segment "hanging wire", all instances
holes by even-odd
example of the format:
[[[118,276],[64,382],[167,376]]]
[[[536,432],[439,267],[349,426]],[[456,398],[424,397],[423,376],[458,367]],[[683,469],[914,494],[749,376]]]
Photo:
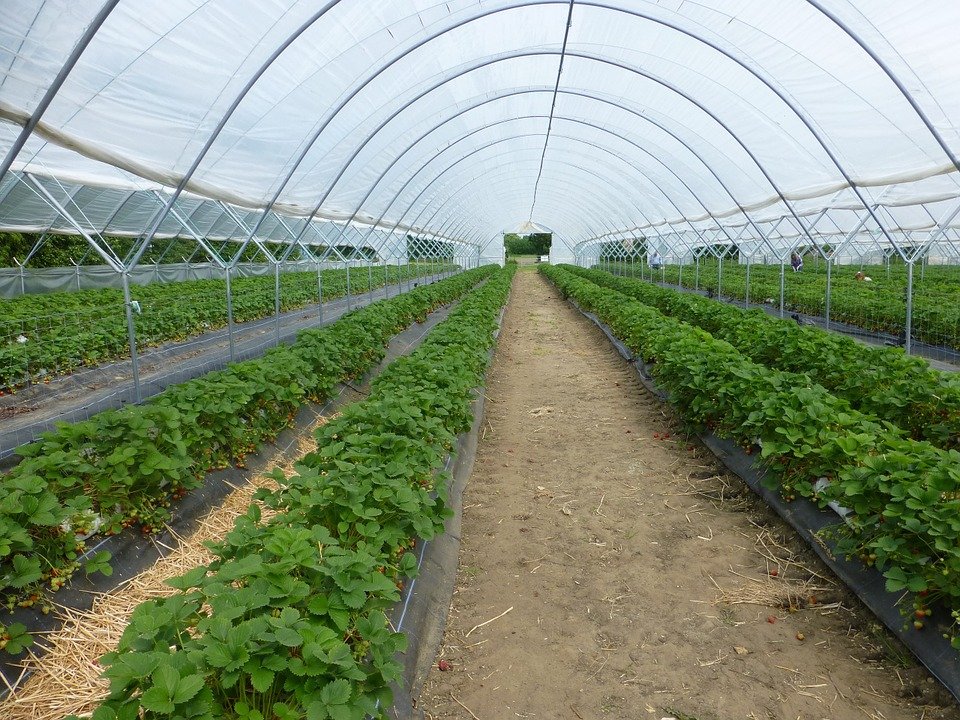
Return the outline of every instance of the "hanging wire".
[[[532,202],[528,220],[532,223],[536,203],[539,184],[542,175],[546,152],[549,142],[562,72],[569,35],[572,24],[572,16],[575,0],[570,0],[567,19],[561,51],[556,81],[552,97],[547,129],[544,141],[544,146],[534,187]]]

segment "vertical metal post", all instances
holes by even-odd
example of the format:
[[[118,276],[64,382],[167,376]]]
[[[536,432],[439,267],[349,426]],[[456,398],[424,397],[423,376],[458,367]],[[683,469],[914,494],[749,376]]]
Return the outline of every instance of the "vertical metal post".
[[[81,291],[80,271],[80,267],[79,263],[74,263],[76,272],[76,279],[77,291]]]
[[[350,266],[349,261],[345,260],[344,259],[344,263],[346,271],[346,279],[347,301],[347,309],[348,311],[352,310],[352,296],[351,285]]]
[[[749,255],[746,259],[745,288],[745,308],[749,308],[750,300],[750,258]]]
[[[699,291],[699,284],[700,262],[700,256],[698,255],[695,262],[695,291]]]
[[[384,290],[385,298],[389,298],[389,278],[388,276],[389,264],[385,256],[382,261],[383,263],[383,276]]]
[[[913,268],[914,262],[911,260],[907,262],[907,277],[906,300],[905,334],[904,349],[906,354],[910,355],[912,346],[912,321],[913,289]]]
[[[121,274],[129,343],[131,356],[132,374],[134,384],[135,402],[141,403],[141,393],[139,373],[139,361],[137,352],[135,328],[132,303],[129,282],[129,278],[128,271],[125,269]]]
[[[722,279],[723,257],[722,253],[719,257],[718,267],[717,298],[718,300],[722,298]]]
[[[322,265],[318,260],[317,265],[318,297],[318,319],[321,326],[323,325],[323,294],[322,271]]]
[[[373,303],[373,282],[372,263],[368,258],[368,279],[369,301],[371,303]]]
[[[679,261],[678,270],[678,289],[682,289],[682,278],[683,260],[682,256]]]
[[[399,256],[397,259],[397,269],[398,291],[398,295],[403,293],[403,288],[401,270],[401,260]]]
[[[279,262],[274,262],[275,274],[275,328],[276,344],[280,344],[280,275]]]
[[[832,273],[832,263],[829,258],[825,260],[826,264],[826,286],[825,309],[825,326],[829,331],[830,327],[831,297]]]
[[[15,259],[19,268],[19,277],[20,281],[21,295],[25,295],[25,272],[24,265]]]
[[[225,268],[226,292],[226,303],[228,326],[229,352],[231,362],[235,360],[234,320],[232,297],[232,286],[231,275],[232,267],[228,264]]]
[[[779,310],[779,314],[782,319],[784,317],[785,303],[785,264],[783,260],[781,260],[780,267],[780,287]]]

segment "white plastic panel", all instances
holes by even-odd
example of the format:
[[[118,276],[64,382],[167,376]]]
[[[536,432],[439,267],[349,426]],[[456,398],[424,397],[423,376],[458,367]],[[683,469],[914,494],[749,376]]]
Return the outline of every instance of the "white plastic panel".
[[[874,214],[862,226],[888,243],[910,232],[930,232],[960,197],[960,176],[952,158],[960,151],[960,56],[954,30],[960,26],[960,3],[929,0],[819,0],[856,38],[807,0],[575,0],[561,77],[556,83],[570,3],[565,0],[417,0],[381,3],[357,0],[172,0],[149,4],[120,0],[73,67],[11,167],[59,182],[46,185],[60,200],[69,200],[62,189],[83,185],[67,208],[75,218],[112,234],[139,234],[160,218],[161,204],[180,183],[188,191],[174,206],[203,235],[244,240],[263,216],[257,237],[285,243],[290,237],[273,210],[306,242],[317,242],[314,229],[296,218],[379,223],[387,233],[397,223],[428,233],[453,232],[485,245],[501,230],[532,220],[550,228],[568,243],[639,232],[687,241],[710,228],[718,237],[770,235],[783,244],[808,232],[840,237],[858,226],[868,206]],[[0,159],[5,157],[103,2],[99,0],[4,0],[0,28]],[[7,175],[0,185],[0,227],[40,230],[70,226],[37,193]],[[186,234],[181,222],[167,215],[159,225],[158,235]],[[230,203],[245,218],[240,228],[217,202]],[[911,95],[906,98],[881,63]]]

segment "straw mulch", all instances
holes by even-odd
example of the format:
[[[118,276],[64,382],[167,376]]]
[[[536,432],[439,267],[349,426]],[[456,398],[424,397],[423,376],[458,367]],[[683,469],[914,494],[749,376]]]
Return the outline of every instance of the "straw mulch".
[[[103,669],[97,662],[102,655],[115,649],[134,609],[143,601],[169,595],[176,591],[164,584],[165,579],[182,574],[199,565],[210,562],[213,558],[203,543],[222,539],[233,527],[235,518],[247,511],[255,490],[273,485],[273,480],[259,475],[245,486],[237,488],[227,496],[224,503],[209,513],[190,537],[179,539],[179,545],[149,569],[131,579],[113,591],[99,596],[88,612],[59,608],[64,624],[61,629],[46,636],[42,642],[46,650],[40,657],[31,654],[23,663],[24,671],[20,681],[0,705],[0,716],[6,720],[61,720],[68,714],[89,715],[108,691],[108,683],[99,677]],[[298,459],[315,448],[312,431],[301,438],[295,450],[286,456]],[[293,473],[293,459],[281,468],[287,475]],[[328,418],[319,420],[314,428],[328,422]]]

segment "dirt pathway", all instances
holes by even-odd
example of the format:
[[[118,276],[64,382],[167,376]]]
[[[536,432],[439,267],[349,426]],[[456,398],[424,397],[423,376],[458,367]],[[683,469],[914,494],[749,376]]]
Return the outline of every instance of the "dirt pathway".
[[[625,718],[693,720],[831,718],[960,718],[956,705],[881,632],[829,578],[828,573],[736,479],[722,473],[708,451],[677,436],[670,410],[646,392],[599,331],[572,309],[538,274],[520,271],[490,376],[484,438],[466,495],[459,576],[440,656],[448,670],[432,669],[419,704],[427,718]]]

